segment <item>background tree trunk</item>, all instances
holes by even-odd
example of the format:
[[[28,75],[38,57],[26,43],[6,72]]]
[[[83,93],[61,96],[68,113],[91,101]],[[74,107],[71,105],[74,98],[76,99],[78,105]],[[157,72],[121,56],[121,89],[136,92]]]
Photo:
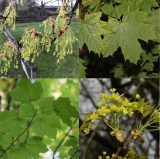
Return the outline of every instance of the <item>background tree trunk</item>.
[[[2,10],[3,12],[5,8],[7,3],[7,0],[2,0]]]

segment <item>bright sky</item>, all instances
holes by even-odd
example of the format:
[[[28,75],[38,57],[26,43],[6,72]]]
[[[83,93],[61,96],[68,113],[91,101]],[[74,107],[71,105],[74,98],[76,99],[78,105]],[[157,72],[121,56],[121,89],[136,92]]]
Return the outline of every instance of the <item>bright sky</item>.
[[[49,2],[50,1],[52,0],[44,0],[43,0],[43,4],[44,3],[48,2],[50,3],[45,4],[48,5],[53,5],[51,6],[55,5],[53,6],[58,6],[59,3],[61,6],[61,0],[60,0],[58,4],[58,1],[54,0],[51,1],[53,2]],[[39,1],[39,4],[41,4],[41,0],[37,0]],[[76,0],[73,0],[74,3]]]

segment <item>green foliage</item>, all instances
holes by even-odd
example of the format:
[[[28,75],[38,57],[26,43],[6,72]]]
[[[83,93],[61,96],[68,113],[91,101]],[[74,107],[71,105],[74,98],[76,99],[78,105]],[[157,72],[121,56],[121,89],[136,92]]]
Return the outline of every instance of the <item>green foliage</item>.
[[[88,52],[92,53],[93,52],[99,55],[99,57],[103,56],[103,58],[99,67],[101,68],[103,64],[103,59],[108,58],[107,64],[110,63],[110,59],[112,58],[114,62],[114,66],[110,64],[110,73],[108,73],[108,76],[121,77],[135,76],[142,77],[146,77],[151,76],[158,77],[158,72],[156,66],[158,62],[158,56],[154,56],[149,46],[146,50],[145,46],[146,44],[150,45],[151,39],[153,43],[159,43],[159,28],[158,24],[159,18],[159,8],[157,0],[149,0],[145,1],[141,0],[128,0],[124,1],[118,0],[110,0],[106,1],[104,0],[100,1],[98,0],[94,1],[90,0],[82,0],[82,7],[80,11],[83,16],[82,17],[80,27],[80,32],[84,33],[79,35],[80,49],[83,49],[85,43],[87,46]],[[122,54],[124,60],[120,62],[118,58],[115,57],[115,54]],[[85,62],[93,64],[93,59],[89,59],[85,58]],[[145,56],[150,56],[150,60],[146,62]],[[138,67],[139,71],[132,72],[131,70],[135,69],[135,71]],[[126,69],[126,65],[130,66],[128,67],[129,71]],[[88,72],[92,71],[88,66]],[[103,67],[109,67],[106,65]],[[104,74],[103,71],[101,76]],[[103,70],[103,68],[100,70],[99,71]]]
[[[136,151],[133,149],[129,149],[129,150],[125,156],[126,157],[118,156],[118,158],[115,153],[114,155],[113,153],[112,157],[108,156],[107,153],[108,152],[103,152],[103,154],[97,158],[100,159],[104,159],[102,158],[109,159],[114,159],[114,158],[121,159],[147,159],[147,157],[146,156],[138,155]]]
[[[32,100],[32,102],[35,101],[39,99],[43,90],[41,84],[38,82],[31,84],[31,81],[29,80],[23,79],[19,81],[18,80],[18,84],[17,86],[12,92],[12,99],[15,101],[23,103],[30,103]]]
[[[140,58],[140,56],[143,51],[139,42],[138,43],[138,39],[140,39],[146,41],[154,39],[155,35],[155,33],[153,29],[153,26],[145,23],[145,22],[147,15],[147,14],[137,10],[136,10],[132,12],[126,12],[123,16],[123,17],[122,21],[119,21],[112,18],[110,18],[108,22],[110,26],[111,26],[113,30],[112,33],[107,34],[104,38],[104,41],[105,45],[103,53],[105,57],[106,56],[113,55],[114,52],[120,47],[121,47],[122,52],[124,55],[125,60],[127,60],[127,59],[131,62],[135,63],[136,64]]]
[[[73,149],[77,147],[78,149],[78,121],[78,111],[77,113],[78,105],[78,83],[74,80],[66,80],[65,83],[61,83],[59,79],[52,80],[46,79],[46,81],[41,79],[30,80],[26,79],[18,80],[11,94],[11,103],[9,111],[5,110],[0,112],[0,121],[1,119],[0,128],[0,146],[2,151],[0,151],[0,158],[9,159],[22,159],[20,158],[28,159],[32,159],[39,158],[39,153],[43,153],[47,151],[47,147],[50,147],[54,151],[59,151],[62,156],[66,159],[70,158],[73,154]],[[62,92],[59,97],[55,96],[53,91],[54,85],[58,86],[58,91]],[[61,88],[65,86],[66,85],[69,93],[64,98],[64,94]],[[70,96],[75,97],[71,103],[70,101]],[[66,134],[66,130],[67,132],[69,128],[70,131]],[[74,90],[70,92],[69,90]]]
[[[105,25],[105,23],[100,20],[101,15],[100,11],[99,13],[94,13],[87,15],[86,16],[84,20],[82,21],[81,22],[79,30],[80,34],[79,35],[79,42],[80,48],[82,48],[85,42],[87,45],[89,50],[92,51],[96,52],[97,53],[101,53],[103,46],[103,42],[101,38],[101,34],[102,34],[104,30],[103,28]]]

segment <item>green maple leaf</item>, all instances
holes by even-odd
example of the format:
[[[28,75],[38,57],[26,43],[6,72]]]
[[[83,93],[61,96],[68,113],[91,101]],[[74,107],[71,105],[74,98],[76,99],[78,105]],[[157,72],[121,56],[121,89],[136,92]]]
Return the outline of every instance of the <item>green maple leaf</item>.
[[[12,100],[14,101],[18,101],[22,103],[30,103],[30,101],[35,101],[39,99],[43,90],[40,82],[37,82],[33,83],[28,79],[21,79],[17,84],[16,88],[12,91]]]
[[[34,136],[36,137],[29,138],[27,141],[26,145],[24,146],[18,146],[14,147],[9,151],[7,155],[8,155],[7,159],[27,159],[38,158],[40,152],[45,152],[47,150],[45,145],[42,142],[42,138],[40,137]]]
[[[70,119],[75,118],[79,117],[78,116],[78,113],[76,109],[70,104],[70,102],[69,98],[63,97],[58,98],[57,100],[55,100],[53,104],[54,108],[55,111],[57,116],[59,116],[62,120],[62,121],[68,125],[72,125],[72,120]]]
[[[156,0],[137,0],[139,1],[135,0],[131,0],[133,1],[127,0],[115,0],[114,2],[120,3],[115,7],[113,4],[114,4],[113,1],[109,1],[105,2],[103,6],[102,7],[102,11],[103,13],[112,17],[119,18],[124,14],[125,14],[125,13],[127,9],[130,13],[131,12],[137,9],[138,9],[147,13],[150,13],[151,12],[153,7],[158,7],[158,4]]]
[[[155,26],[155,30],[156,38],[155,40],[158,42],[160,42],[160,24],[159,26],[160,22],[160,9],[155,9],[157,10],[153,10],[150,16],[147,20],[147,23],[151,24]]]
[[[103,45],[103,41],[101,37],[101,36],[104,32],[108,24],[100,20],[102,13],[98,12],[99,13],[93,13],[85,16],[85,18],[82,22],[81,20],[79,31],[79,42],[80,48],[82,48],[85,42],[88,47],[89,51],[94,51],[96,53],[100,53],[102,50]]]
[[[138,43],[138,39],[140,39],[146,41],[151,40],[155,38],[155,35],[154,26],[149,24],[146,24],[145,21],[148,16],[146,13],[136,10],[131,13],[126,13],[124,16],[122,21],[119,21],[113,18],[110,18],[108,23],[112,26],[113,32],[109,33],[110,34],[105,35],[104,39],[105,45],[103,50],[103,54],[106,56],[113,55],[113,54],[120,46],[125,59],[126,61],[127,59],[131,62],[135,63],[136,64],[140,58],[140,56],[143,51],[139,42]]]
[[[144,0],[146,1],[142,0],[137,0],[139,1],[135,0],[136,4],[135,7],[138,7],[142,10],[147,12],[151,12],[152,7],[158,7],[158,4],[156,0]]]
[[[61,128],[60,119],[61,118],[57,117],[55,113],[51,113],[53,114],[48,115],[50,114],[46,114],[38,115],[40,116],[36,118],[33,124],[31,129],[33,133],[34,133],[38,136],[43,137],[45,135],[49,136],[47,137],[55,138],[57,133],[57,129],[60,128]]]

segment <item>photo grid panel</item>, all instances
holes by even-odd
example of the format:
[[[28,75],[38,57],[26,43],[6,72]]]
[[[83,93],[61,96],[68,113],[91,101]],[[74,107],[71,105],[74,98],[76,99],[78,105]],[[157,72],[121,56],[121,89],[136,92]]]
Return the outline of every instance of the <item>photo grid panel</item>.
[[[160,82],[159,78],[160,70],[160,0],[0,0],[0,159],[160,159]]]
[[[79,112],[78,103],[78,90],[79,84],[77,79],[0,79],[0,95],[1,99],[0,110],[0,158],[3,159],[72,159],[79,159],[79,119],[78,110]]]
[[[78,55],[79,51],[78,46],[78,32],[79,18],[77,9],[78,7],[78,1],[72,0],[53,0],[55,1],[49,0],[0,0],[0,77],[13,78],[78,78],[79,74],[79,60]]]
[[[160,112],[159,105],[159,79],[132,78],[116,79],[109,79],[81,79],[80,82],[79,102],[80,104],[80,158],[83,159],[151,159],[159,159],[159,116]]]

